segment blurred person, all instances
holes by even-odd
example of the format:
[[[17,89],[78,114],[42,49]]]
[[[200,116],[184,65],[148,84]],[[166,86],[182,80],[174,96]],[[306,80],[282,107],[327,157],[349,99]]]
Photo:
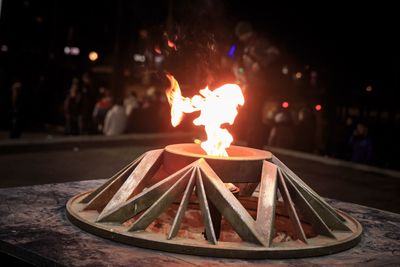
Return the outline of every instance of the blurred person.
[[[154,102],[156,102],[156,87],[154,86],[149,86],[146,90],[145,94],[142,100],[142,107],[145,109],[153,105]]]
[[[141,105],[137,109],[133,109],[127,117],[127,121],[125,131],[127,133],[132,133],[140,131],[140,127],[139,122],[140,122],[140,118],[143,117]]]
[[[20,81],[16,81],[12,84],[11,89],[11,109],[10,111],[11,119],[10,138],[20,138],[22,133],[23,122],[24,116],[24,105],[25,107],[22,84]]]
[[[80,132],[83,134],[90,134],[94,132],[94,129],[92,117],[97,98],[97,93],[93,85],[92,79],[89,73],[85,72],[82,76],[81,95],[81,109]]]
[[[152,67],[154,54],[153,52],[154,48],[153,42],[150,35],[148,30],[144,28],[143,28],[139,30],[138,51],[139,52],[143,54],[145,56],[146,60],[145,62],[148,67]]]
[[[136,125],[136,129],[142,132],[156,132],[159,126],[159,118],[161,107],[158,90],[155,86],[150,86],[146,91],[142,104],[141,109],[138,115],[135,119]],[[151,121],[153,123],[148,123]]]
[[[298,121],[296,126],[295,137],[295,141],[296,146],[295,148],[301,151],[310,153],[314,153],[314,146],[316,131],[316,123],[314,115],[310,108],[301,108],[298,113]]]
[[[148,132],[148,128],[154,127],[154,123],[149,123],[149,120],[154,120],[151,114],[154,109],[153,103],[155,99],[155,95],[156,87],[152,83],[152,75],[148,72],[144,72],[142,76],[136,90],[140,92],[140,96],[137,98],[138,108],[132,109],[128,117],[126,132]]]
[[[325,114],[322,112],[315,112],[315,126],[316,124],[315,133],[315,154],[322,155],[327,155],[327,146],[329,131],[330,131],[328,121]]]
[[[293,148],[294,140],[292,120],[288,111],[283,109],[281,109],[275,114],[274,119],[275,123],[271,130],[268,140],[268,146],[284,148],[291,149]]]
[[[126,95],[123,101],[123,103],[125,110],[127,116],[130,117],[129,116],[133,110],[138,108],[139,107],[139,103],[137,94],[135,91],[129,90],[126,93]]]
[[[351,149],[349,143],[350,138],[353,134],[354,126],[353,124],[354,120],[353,118],[349,116],[343,121],[337,121],[333,124],[333,128],[330,132],[329,145],[329,150],[331,154],[330,156],[343,159],[349,160],[351,157]]]
[[[138,32],[137,40],[133,48],[134,54],[134,73],[142,73],[154,68],[154,45],[149,30],[145,28],[141,28]]]
[[[99,90],[101,98],[96,102],[93,112],[93,122],[95,125],[98,132],[101,133],[103,128],[105,117],[107,113],[111,108],[113,104],[112,100],[111,91],[105,87],[101,87]]]
[[[340,141],[343,146],[343,153],[341,154],[345,159],[349,159],[351,154],[351,148],[349,148],[348,143],[348,141],[350,138],[352,136],[354,127],[355,119],[350,116],[346,118],[344,127],[343,134],[340,136],[339,134],[339,138],[343,138]]]
[[[126,128],[127,118],[123,105],[122,100],[123,99],[117,98],[114,103],[114,104],[111,109],[107,112],[104,123],[103,131],[104,135],[109,136],[113,136],[123,134]]]
[[[349,143],[352,150],[351,161],[358,163],[371,164],[373,160],[373,144],[371,139],[368,133],[368,128],[365,123],[359,122],[356,126],[355,130],[350,138]]]
[[[71,86],[77,86],[79,90],[80,86],[80,82],[79,78],[75,77],[72,78]]]
[[[235,28],[235,34],[239,40],[243,45],[243,50],[239,65],[236,66],[240,69],[236,73],[243,73],[246,82],[245,89],[246,106],[245,107],[247,120],[243,120],[248,130],[244,137],[250,147],[260,148],[264,145],[263,140],[263,136],[258,132],[262,125],[262,109],[267,95],[272,95],[278,89],[276,81],[280,72],[276,67],[280,55],[280,51],[266,39],[257,34],[250,23],[246,21],[240,21]]]
[[[79,133],[79,123],[80,113],[81,97],[79,91],[78,84],[74,83],[71,86],[71,87],[67,96],[64,101],[64,106],[65,128],[65,134],[70,135],[78,135]]]
[[[272,129],[275,124],[275,115],[277,111],[278,107],[271,103],[267,103],[263,105],[262,124],[262,130],[260,130],[263,136],[263,140],[266,140],[266,144],[268,144],[269,137],[271,133]]]

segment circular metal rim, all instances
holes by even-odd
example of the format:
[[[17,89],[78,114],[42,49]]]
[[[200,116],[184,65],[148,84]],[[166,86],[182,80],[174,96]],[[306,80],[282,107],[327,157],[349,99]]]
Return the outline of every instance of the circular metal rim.
[[[362,228],[361,224],[351,216],[341,211],[337,210],[345,219],[349,223],[353,223],[356,229],[349,237],[343,240],[334,242],[332,244],[321,246],[308,246],[292,248],[288,247],[266,247],[254,246],[240,247],[236,246],[228,247],[220,247],[210,244],[202,244],[198,246],[180,243],[173,240],[168,240],[162,241],[158,239],[145,238],[134,232],[118,232],[112,229],[116,225],[93,223],[83,218],[73,210],[72,206],[79,204],[79,200],[92,191],[88,191],[77,195],[69,199],[66,206],[66,211],[67,217],[73,224],[86,231],[95,235],[118,242],[138,247],[169,252],[183,254],[187,254],[199,256],[205,256],[231,258],[252,259],[271,259],[300,258],[327,255],[335,253],[352,248],[361,240]]]
[[[169,145],[165,147],[165,151],[174,154],[194,158],[201,158],[217,160],[226,161],[257,161],[271,159],[272,157],[272,153],[268,151],[251,148],[247,147],[231,145],[227,150],[228,154],[230,150],[245,150],[246,152],[250,152],[251,155],[241,156],[231,156],[227,157],[219,156],[214,156],[205,154],[195,153],[189,151],[185,151],[184,148],[194,149],[198,149],[201,145],[190,143],[184,143],[178,144]]]

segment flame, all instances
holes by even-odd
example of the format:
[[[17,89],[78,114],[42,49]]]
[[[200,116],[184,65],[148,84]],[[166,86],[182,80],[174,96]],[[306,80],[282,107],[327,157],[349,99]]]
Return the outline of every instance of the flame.
[[[197,126],[204,125],[207,136],[207,140],[201,143],[201,147],[205,150],[208,155],[221,156],[228,156],[226,150],[233,141],[233,138],[227,129],[222,129],[221,125],[225,123],[233,124],[238,113],[236,107],[244,105],[244,97],[241,88],[235,84],[226,84],[212,91],[207,87],[199,91],[200,95],[196,95],[191,98],[183,97],[178,83],[172,75],[166,74],[169,80],[171,85],[166,91],[167,98],[171,108],[171,123],[175,128],[182,120],[184,113],[190,113],[200,111],[200,115],[192,122]]]

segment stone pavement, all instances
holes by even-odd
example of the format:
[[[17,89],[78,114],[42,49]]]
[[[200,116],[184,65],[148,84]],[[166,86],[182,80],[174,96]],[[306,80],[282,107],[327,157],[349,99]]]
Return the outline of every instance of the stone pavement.
[[[94,136],[64,137],[51,138],[44,136],[37,138],[14,140],[0,140],[0,188],[76,181],[108,178],[125,165],[141,154],[151,149],[164,147],[166,144],[192,142],[196,135],[192,133],[167,133],[165,134],[139,134],[114,137]],[[353,164],[302,153],[273,148],[268,148],[296,173],[321,196],[335,199],[341,201],[355,203],[384,210],[400,213],[400,176],[395,171],[359,166]],[[10,208],[17,199],[5,192],[12,194],[20,188],[8,188],[12,191],[5,188],[1,196],[1,206]],[[5,219],[0,221],[0,235],[8,234],[7,229],[12,214]],[[388,249],[393,251],[393,255],[398,255],[398,242],[395,247]],[[399,234],[391,233],[392,240],[400,240]],[[225,260],[224,264],[231,264],[242,261]],[[387,219],[381,217],[376,217],[376,224]],[[381,211],[376,211],[375,214],[387,213]],[[7,199],[6,207],[2,199]],[[5,243],[1,243],[0,248],[4,248]],[[60,205],[58,212],[63,212]],[[274,260],[271,264],[279,264]],[[37,197],[38,204],[42,201]],[[399,226],[397,221],[394,225]],[[158,252],[151,252],[157,255]],[[381,262],[385,267],[385,262]],[[387,264],[391,266],[393,262]]]
[[[364,231],[360,243],[353,248],[336,254],[326,256],[296,259],[272,260],[255,260],[212,258],[169,253],[147,249],[143,249],[122,244],[104,239],[85,232],[70,223],[67,219],[65,213],[65,204],[69,198],[79,193],[94,189],[105,181],[103,180],[84,181],[0,189],[0,243],[0,249],[3,253],[7,253],[36,265],[93,266],[225,266],[337,266],[398,266],[400,262],[400,215],[363,206],[333,200],[329,200],[331,205],[348,213],[355,218],[362,224]]]

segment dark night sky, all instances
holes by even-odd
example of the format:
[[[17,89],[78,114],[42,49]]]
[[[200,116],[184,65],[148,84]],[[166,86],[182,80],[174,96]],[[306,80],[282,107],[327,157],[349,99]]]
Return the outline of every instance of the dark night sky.
[[[167,20],[169,4],[171,5],[174,24],[180,26],[186,35],[191,34],[193,41],[201,44],[199,30],[211,35],[213,31],[224,29],[218,33],[226,40],[233,40],[234,25],[241,20],[251,21],[256,30],[267,37],[281,49],[294,59],[297,68],[304,68],[308,64],[312,70],[316,70],[324,83],[327,101],[324,110],[331,115],[337,113],[338,108],[346,107],[346,111],[358,107],[360,116],[370,117],[373,122],[377,121],[377,112],[390,114],[374,125],[375,137],[381,141],[381,155],[390,154],[386,148],[397,149],[391,141],[398,138],[400,112],[395,93],[400,86],[399,43],[397,37],[399,21],[398,9],[391,5],[380,3],[367,4],[366,1],[352,4],[338,1],[322,1],[318,4],[299,1],[295,4],[281,1],[227,0],[165,0],[149,1],[107,0],[100,1],[90,0],[3,0],[0,22],[0,45],[7,44],[8,52],[0,51],[0,115],[0,125],[6,120],[2,106],[7,96],[6,92],[13,80],[12,72],[29,76],[27,80],[37,98],[47,97],[47,103],[51,103],[42,115],[53,114],[63,100],[72,77],[98,63],[112,65],[117,41],[120,43],[120,56],[133,65],[132,48],[137,42],[138,30],[142,27],[163,29]],[[74,58],[63,53],[66,45],[81,46],[81,55]],[[101,56],[99,60],[92,64],[87,57],[90,50],[97,50]],[[48,78],[46,93],[34,90],[40,87],[40,79],[42,75]],[[373,89],[372,93],[366,93],[367,85],[372,85]],[[100,62],[105,58],[109,58],[107,62]],[[113,64],[116,69],[121,65]],[[53,120],[59,121],[58,117]]]
[[[325,2],[318,4],[300,2],[295,4],[291,3],[278,3],[278,1],[218,1],[206,0],[189,2],[176,0],[173,5],[178,11],[178,15],[187,15],[180,21],[185,24],[186,20],[195,20],[189,16],[199,16],[198,21],[205,21],[220,16],[222,21],[234,23],[240,20],[250,20],[259,32],[272,38],[278,45],[303,64],[308,64],[315,68],[324,75],[330,85],[344,91],[364,91],[367,85],[373,85],[375,89],[379,88],[385,95],[391,94],[399,83],[398,74],[400,70],[397,64],[399,58],[396,42],[396,26],[398,21],[394,6],[379,4],[351,4],[344,2],[336,1],[329,3]],[[149,10],[145,6],[143,10]]]
[[[243,5],[243,2],[232,4],[232,11],[238,16],[242,15],[254,21],[260,29],[270,33],[284,46],[297,57],[307,64],[315,65],[329,72],[335,78],[333,82],[347,82],[349,86],[364,86],[371,83],[381,87],[385,87],[385,90],[393,89],[396,77],[395,68],[397,64],[398,56],[395,43],[397,19],[393,7],[374,4],[369,5],[364,3],[356,6],[351,6],[335,1],[334,4],[324,4],[303,6],[288,4],[284,7],[272,5],[268,8],[263,8],[261,2],[259,4]]]
[[[238,20],[245,19],[251,21],[259,32],[269,36],[281,47],[303,64],[309,64],[325,76],[331,86],[345,90],[363,90],[367,85],[371,84],[388,94],[399,84],[397,63],[399,59],[395,39],[397,20],[394,7],[381,4],[359,4],[351,6],[347,3],[334,2],[317,4],[291,3],[277,3],[277,1],[265,1],[209,0],[191,1],[173,0],[172,4],[174,9],[174,19],[183,24],[190,20],[205,23],[214,16],[216,21],[227,21],[231,28]],[[52,41],[40,37],[41,32],[45,38],[47,33],[56,33],[59,44],[63,46],[68,40],[68,27],[75,26],[74,41],[79,42],[84,40],[89,46],[108,47],[108,52],[112,52],[115,35],[116,9],[118,1],[35,1],[31,0],[19,1],[4,0],[0,26],[3,32],[0,36],[0,41],[9,41],[10,37],[20,36],[22,46],[35,41],[42,47],[51,47]],[[168,1],[122,1],[122,41],[132,41],[133,29],[146,25],[158,25],[165,22],[168,11]],[[34,21],[37,15],[44,17],[44,22],[36,28]],[[9,33],[4,34],[5,28]]]

